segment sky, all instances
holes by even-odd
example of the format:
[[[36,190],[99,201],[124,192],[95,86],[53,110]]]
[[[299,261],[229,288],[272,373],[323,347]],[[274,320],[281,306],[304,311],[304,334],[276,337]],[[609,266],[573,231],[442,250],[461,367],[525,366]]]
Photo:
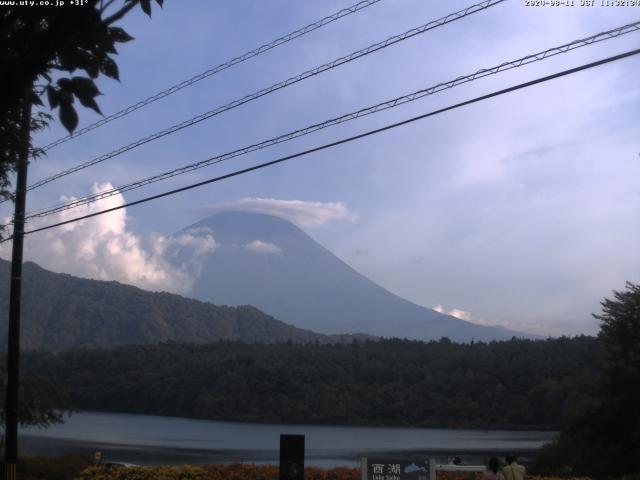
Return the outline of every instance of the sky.
[[[272,167],[91,220],[29,236],[25,257],[53,270],[91,278],[117,280],[153,290],[167,290],[188,295],[190,284],[197,279],[198,257],[217,248],[214,235],[171,235],[214,212],[227,209],[268,212],[291,220],[344,261],[385,288],[413,302],[481,324],[498,325],[544,335],[596,334],[600,301],[640,277],[640,55],[455,110],[373,136]],[[487,10],[443,26],[284,89],[28,193],[27,209],[36,209],[188,164],[517,58],[640,20],[640,6],[588,6],[527,6],[525,0],[509,0]],[[29,168],[30,183],[344,55],[471,5],[473,1],[383,0],[374,5],[198,83],[104,127],[55,148]],[[167,0],[161,10],[155,4],[152,19],[137,10],[119,24],[136,39],[119,47],[120,82],[101,77],[99,105],[106,115],[356,2],[340,0],[207,2]],[[542,76],[639,47],[640,31],[459,86],[405,105],[137,190],[52,218],[61,219],[123,203],[327,143]],[[166,257],[176,244],[193,248],[192,263],[176,272]],[[34,137],[40,146],[65,135],[59,124]],[[80,110],[81,127],[101,118],[89,110]],[[7,259],[11,250],[3,243],[0,255]],[[6,203],[0,207],[2,218],[11,214]]]

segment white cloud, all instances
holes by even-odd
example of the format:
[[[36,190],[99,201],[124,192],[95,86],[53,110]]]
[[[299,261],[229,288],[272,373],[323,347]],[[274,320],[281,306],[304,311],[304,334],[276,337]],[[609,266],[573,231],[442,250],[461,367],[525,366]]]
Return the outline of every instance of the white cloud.
[[[270,242],[266,242],[259,240],[255,240],[248,243],[244,246],[245,249],[256,253],[273,254],[278,254],[282,252],[282,249],[278,246]]]
[[[153,235],[150,240],[150,246],[146,246],[141,237],[128,231],[126,209],[121,209],[110,213],[72,223],[56,228],[27,236],[25,243],[25,259],[33,261],[50,270],[101,280],[114,280],[151,290],[164,290],[182,294],[189,291],[195,278],[201,256],[216,249],[217,245],[211,232],[201,229],[186,231],[174,237]],[[102,210],[119,206],[125,203],[123,195],[119,194],[78,208],[61,212],[45,221],[36,221],[29,224],[29,229],[70,219]],[[96,193],[113,188],[110,183],[94,184],[91,192]],[[184,262],[175,262],[171,257],[176,257],[178,247],[187,249]],[[0,245],[0,256],[7,257],[10,253],[10,243]],[[62,198],[63,202],[73,198]]]
[[[449,315],[450,315],[459,319],[467,321],[471,321],[472,320],[472,316],[470,312],[455,308],[449,311]]]
[[[500,327],[521,332],[530,333],[536,335],[554,335],[558,336],[566,333],[571,330],[570,324],[555,325],[556,328],[533,322],[511,321],[500,319],[488,319],[480,317],[462,309],[454,308],[447,312],[443,305],[439,304],[432,309],[440,313],[451,315],[459,319],[479,325],[493,327]],[[578,332],[570,332],[574,334]]]
[[[213,251],[218,247],[211,229],[204,227],[191,228],[172,236],[157,235],[153,239],[153,248],[154,252],[166,258],[175,258],[179,255],[183,255],[185,251],[189,251],[189,256],[194,257],[199,257],[206,253]]]
[[[466,311],[456,308],[452,308],[448,313],[445,308],[441,303],[432,308],[435,311],[443,314],[447,314],[462,320],[468,321],[472,321],[473,316],[470,312]]]
[[[353,221],[357,220],[357,215],[349,210],[343,202],[314,202],[298,200],[281,200],[270,198],[245,198],[238,201],[211,205],[204,207],[207,212],[238,211],[260,213],[276,216],[285,219],[303,227],[316,227],[335,220],[344,220]]]

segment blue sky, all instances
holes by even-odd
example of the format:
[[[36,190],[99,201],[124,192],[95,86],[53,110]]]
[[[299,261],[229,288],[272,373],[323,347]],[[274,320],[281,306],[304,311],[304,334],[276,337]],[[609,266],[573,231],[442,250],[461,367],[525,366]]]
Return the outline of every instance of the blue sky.
[[[553,335],[597,332],[597,324],[589,314],[599,310],[599,301],[627,281],[640,281],[640,59],[635,57],[458,110],[276,167],[130,209],[119,216],[84,223],[73,231],[33,235],[28,244],[27,257],[57,271],[130,282],[147,288],[172,289],[166,284],[147,281],[165,273],[153,262],[157,240],[188,226],[221,204],[250,205],[290,214],[295,204],[295,220],[313,237],[353,267],[395,293],[424,306],[440,308],[476,322]],[[312,78],[30,193],[28,209],[55,204],[64,196],[85,196],[97,184],[118,185],[265,139],[300,127],[640,19],[640,7],[580,7],[527,7],[523,0],[512,0]],[[204,2],[168,0],[162,10],[155,8],[152,20],[137,11],[121,24],[136,40],[118,48],[121,83],[102,78],[99,105],[107,114],[353,3],[349,1],[268,1]],[[30,181],[37,180],[338,57],[472,4],[461,1],[383,0],[376,5],[212,77],[129,116],[54,149],[30,168]],[[129,201],[390,123],[511,85],[640,46],[640,33],[634,33],[436,94],[407,105],[129,193],[112,201]],[[36,138],[42,145],[64,134],[58,125]],[[145,282],[125,270],[138,261],[145,262]],[[91,111],[81,110],[81,127],[100,118]],[[117,248],[104,240],[104,229],[119,239]],[[92,253],[90,270],[78,251]],[[107,245],[108,256],[94,253]]]

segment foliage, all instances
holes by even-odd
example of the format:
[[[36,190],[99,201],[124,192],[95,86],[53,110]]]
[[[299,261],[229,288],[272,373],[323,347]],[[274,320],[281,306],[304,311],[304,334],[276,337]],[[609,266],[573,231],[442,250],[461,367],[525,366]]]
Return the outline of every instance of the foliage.
[[[448,341],[425,343],[398,339],[337,345],[301,344],[254,345],[226,342],[203,345],[183,345],[171,342],[153,346],[134,346],[105,350],[82,350],[57,353],[34,352],[24,356],[25,366],[46,376],[62,388],[79,409],[241,421],[331,424],[557,429],[564,410],[576,408],[593,385],[596,367],[600,361],[599,342],[590,336],[536,341],[515,339],[505,342],[458,344]]]
[[[154,293],[114,282],[95,281],[47,271],[28,261],[23,269],[21,346],[25,349],[59,350],[73,348],[104,348],[126,344],[152,344],[172,339],[177,341],[203,343],[219,340],[239,340],[249,342],[283,342],[290,339],[296,342],[350,340],[351,336],[331,337],[296,328],[277,320],[250,306],[233,307],[219,306],[166,293]],[[8,311],[10,263],[0,259],[0,311]],[[0,328],[0,349],[5,348],[7,330]]]
[[[278,480],[278,465],[231,464],[230,465],[216,465],[169,467],[168,466],[154,467],[89,467],[76,480],[211,480]],[[360,469],[350,468],[341,467],[329,469],[323,469],[315,467],[305,467],[305,480],[360,480]]]
[[[440,470],[436,470],[436,480],[483,480],[483,473],[475,471],[454,471]]]
[[[570,475],[564,476],[558,477],[560,476],[549,476],[531,475],[527,475],[526,479],[529,480],[586,480],[592,480],[590,477]]]
[[[127,479],[140,480],[185,480],[189,479],[206,480],[278,480],[278,465],[272,465],[231,464],[233,465],[214,465],[170,467],[91,467],[85,470],[75,480],[123,480]],[[304,474],[305,480],[361,480],[360,468],[339,467],[330,469],[325,469],[314,467],[306,467]],[[482,480],[482,473],[474,472],[456,472],[436,470],[436,480]],[[535,476],[527,476],[527,480],[567,480],[567,478]],[[571,480],[592,480],[586,477],[576,477]]]
[[[26,372],[22,377],[19,391],[20,399],[19,403],[18,420],[22,426],[34,426],[45,428],[53,424],[62,423],[64,414],[70,410],[67,398],[50,382],[41,377],[30,372]],[[4,426],[6,419],[5,403],[6,399],[5,395],[0,395],[0,426]],[[6,388],[6,374],[3,368],[0,382],[0,391],[4,392]]]
[[[604,351],[603,362],[598,381],[595,385],[592,400],[568,415],[558,439],[547,447],[541,454],[546,463],[560,471],[604,477],[620,476],[640,473],[640,468],[635,453],[640,452],[640,397],[640,301],[640,286],[628,282],[626,291],[614,293],[614,300],[606,299],[602,302],[602,314],[593,316],[602,322],[599,338]]]
[[[96,466],[85,469],[75,480],[207,480],[206,471],[199,467],[188,466],[176,467],[163,466],[155,467],[138,466],[134,467],[101,467]]]
[[[57,8],[52,1],[50,6],[5,6],[0,11],[0,59],[0,82],[3,101],[0,114],[0,196],[7,198],[11,196],[9,189],[9,175],[15,168],[24,145],[23,115],[27,104],[43,107],[45,95],[51,109],[58,109],[58,116],[63,126],[71,133],[78,126],[78,115],[74,106],[76,100],[85,107],[101,113],[95,98],[100,94],[94,80],[102,75],[118,80],[118,68],[113,56],[117,53],[116,44],[133,40],[123,29],[113,25],[139,4],[145,13],[151,15],[151,0],[123,0],[115,10],[108,12],[117,0],[89,0],[77,8]],[[38,112],[32,118],[43,120],[42,112]],[[73,74],[82,70],[87,76]],[[156,0],[162,6],[163,0]]]
[[[77,476],[83,471],[93,464],[93,457],[88,455],[71,454],[67,454],[59,457],[20,457],[18,463],[18,480],[34,480],[38,479],[57,480],[71,480]]]

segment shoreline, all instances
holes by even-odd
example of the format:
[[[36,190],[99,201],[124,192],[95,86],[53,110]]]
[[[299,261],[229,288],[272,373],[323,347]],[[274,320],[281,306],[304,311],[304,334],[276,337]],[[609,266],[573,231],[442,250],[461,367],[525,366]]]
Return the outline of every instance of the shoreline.
[[[490,425],[481,424],[466,426],[431,425],[395,424],[382,423],[373,424],[369,423],[365,424],[353,423],[344,424],[332,423],[295,422],[275,421],[266,420],[262,421],[235,419],[223,419],[192,417],[160,414],[119,411],[93,410],[76,410],[65,414],[65,418],[78,414],[130,415],[134,416],[185,420],[209,422],[228,424],[238,424],[256,426],[282,426],[344,428],[396,429],[436,430],[459,431],[482,431],[505,432],[534,432],[555,433],[559,432],[559,427],[523,425],[502,424]]]
[[[258,424],[223,422],[166,417],[96,412],[83,412],[72,415],[65,423],[42,430],[30,428],[20,430],[21,448],[24,452],[36,455],[53,456],[71,452],[90,454],[101,450],[106,461],[152,465],[171,464],[193,464],[247,462],[262,464],[277,463],[279,456],[279,439],[281,434],[303,434],[306,439],[306,457],[311,464],[322,467],[357,466],[362,456],[415,455],[425,458],[433,457],[443,464],[448,456],[455,455],[484,463],[486,457],[514,451],[527,458],[553,438],[553,433],[542,431],[471,430],[330,426]]]
[[[189,448],[162,446],[149,446],[103,442],[91,442],[43,436],[21,435],[21,447],[28,456],[44,456],[49,457],[72,453],[91,455],[97,451],[101,452],[105,462],[124,463],[148,466],[177,465],[237,464],[268,465],[278,464],[279,449],[243,449],[229,448],[225,449]],[[531,461],[538,448],[519,449],[507,448],[465,449],[461,448],[419,449],[412,450],[388,448],[389,449],[340,451],[322,450],[309,450],[305,452],[305,465],[325,468],[346,467],[355,468],[360,466],[361,457],[432,458],[440,464],[445,464],[451,455],[459,456],[465,465],[483,465],[488,457],[495,456],[501,457],[510,452],[516,453],[525,464]]]

